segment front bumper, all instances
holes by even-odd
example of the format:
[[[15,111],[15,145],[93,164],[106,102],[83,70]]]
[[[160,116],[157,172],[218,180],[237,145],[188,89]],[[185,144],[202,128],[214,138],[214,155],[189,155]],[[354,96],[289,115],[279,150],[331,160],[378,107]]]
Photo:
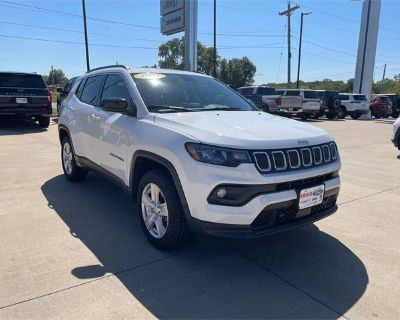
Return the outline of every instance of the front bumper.
[[[264,237],[273,234],[301,227],[308,225],[324,218],[336,212],[337,208],[336,202],[339,191],[339,187],[326,192],[323,203],[319,205],[301,210],[297,210],[297,201],[289,201],[283,202],[274,206],[266,207],[250,225],[238,225],[222,224],[206,222],[194,219],[190,223],[192,230],[205,236],[211,237],[226,238],[247,239]]]

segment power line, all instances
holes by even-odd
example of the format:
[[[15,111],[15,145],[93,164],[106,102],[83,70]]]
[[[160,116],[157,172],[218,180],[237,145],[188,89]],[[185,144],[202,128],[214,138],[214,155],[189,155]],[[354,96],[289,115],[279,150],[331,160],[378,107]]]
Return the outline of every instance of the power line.
[[[14,5],[29,9],[32,9],[36,11],[41,11],[54,14],[63,15],[80,18],[82,18],[82,15],[69,12],[62,11],[49,9],[41,7],[29,5],[17,2],[2,0],[0,0],[0,2]],[[159,30],[159,27],[143,25],[117,21],[113,20],[98,18],[91,17],[87,17],[88,20],[113,24],[115,24],[134,27],[138,27],[142,28]],[[19,8],[17,7],[13,7],[17,9]]]
[[[44,26],[28,24],[16,23],[17,22],[0,21],[0,24],[6,24],[20,26],[21,26],[44,29],[54,31],[60,31],[74,33],[81,34],[85,33],[82,31],[74,30],[70,29],[60,28]],[[134,40],[153,42],[157,42],[160,43],[164,41],[162,40],[148,39],[144,38],[140,38],[125,36],[108,34],[93,32],[89,32],[89,34],[94,35],[112,37],[120,38],[124,38]]]
[[[66,41],[62,40],[39,38],[20,36],[10,35],[0,34],[0,37],[7,38],[17,39],[28,40],[46,42],[57,43],[72,44],[83,45],[86,43],[82,42]],[[106,47],[115,48],[120,48],[141,49],[148,49],[155,50],[159,48],[153,47],[133,46],[117,45],[107,44],[95,43],[91,43],[90,46]]]

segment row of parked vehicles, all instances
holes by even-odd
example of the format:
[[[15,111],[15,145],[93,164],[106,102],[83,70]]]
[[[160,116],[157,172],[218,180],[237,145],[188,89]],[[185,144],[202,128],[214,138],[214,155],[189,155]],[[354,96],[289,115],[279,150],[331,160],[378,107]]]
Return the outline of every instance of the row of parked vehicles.
[[[236,89],[244,96],[265,112],[288,116],[297,116],[304,120],[311,118],[317,118],[325,116],[329,119],[333,119],[337,118],[342,119],[348,116],[354,119],[358,119],[361,115],[370,113],[376,118],[386,118],[390,116],[397,118],[400,113],[400,95],[395,94],[379,95],[373,95],[369,102],[364,94],[344,93],[339,93],[338,91],[330,90],[287,89],[283,89],[277,90],[274,88],[266,86],[249,86]]]

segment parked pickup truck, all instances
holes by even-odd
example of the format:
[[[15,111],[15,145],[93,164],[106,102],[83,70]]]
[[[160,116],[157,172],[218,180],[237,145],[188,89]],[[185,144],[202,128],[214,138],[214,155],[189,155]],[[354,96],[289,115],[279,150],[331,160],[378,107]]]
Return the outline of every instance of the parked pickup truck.
[[[295,115],[299,116],[303,121],[310,117],[314,117],[319,115],[321,106],[319,97],[315,90],[293,89],[285,89],[277,92],[282,93],[281,110],[291,115]]]
[[[242,87],[237,89],[237,91],[249,100],[250,100],[260,109],[266,112],[275,114],[279,114],[279,108],[281,105],[281,97],[277,94],[275,89],[271,87],[265,86],[248,86],[246,87]]]
[[[51,95],[44,82],[42,77],[37,74],[9,72],[0,72],[0,117],[24,119],[38,121],[40,126],[43,128],[48,128],[50,121],[50,115],[52,114]]]

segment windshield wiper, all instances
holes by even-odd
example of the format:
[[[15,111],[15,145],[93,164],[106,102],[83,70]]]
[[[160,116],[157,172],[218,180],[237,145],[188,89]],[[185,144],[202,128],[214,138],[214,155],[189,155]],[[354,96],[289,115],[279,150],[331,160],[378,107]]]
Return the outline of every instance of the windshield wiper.
[[[236,107],[221,106],[223,105],[219,106],[207,107],[201,108],[197,108],[196,111],[211,111],[215,110],[230,111],[240,111],[243,109]]]
[[[194,110],[195,109],[181,107],[177,106],[163,105],[148,105],[147,107],[150,109],[156,109],[159,111],[168,111],[185,112],[190,112]]]

